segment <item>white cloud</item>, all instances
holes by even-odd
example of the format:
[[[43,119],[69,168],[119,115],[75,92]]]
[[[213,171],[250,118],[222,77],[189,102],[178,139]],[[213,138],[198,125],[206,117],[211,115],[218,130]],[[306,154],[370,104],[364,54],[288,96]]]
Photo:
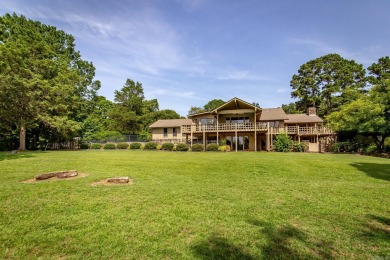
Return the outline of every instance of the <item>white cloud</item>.
[[[376,61],[382,55],[379,53],[383,53],[383,49],[381,45],[369,46],[364,48],[358,51],[350,51],[340,47],[332,46],[322,41],[305,38],[290,38],[287,42],[291,44],[298,45],[302,45],[310,48],[317,52],[321,55],[325,55],[331,53],[336,53],[347,59],[352,59],[359,63],[366,64],[364,65],[369,65]]]

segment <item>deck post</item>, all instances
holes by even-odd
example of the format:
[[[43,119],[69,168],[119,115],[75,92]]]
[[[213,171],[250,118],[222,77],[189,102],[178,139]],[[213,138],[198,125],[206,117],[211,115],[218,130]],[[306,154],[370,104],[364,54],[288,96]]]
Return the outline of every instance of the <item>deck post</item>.
[[[206,139],[205,126],[202,126],[203,132],[203,141],[204,151],[206,151]]]
[[[219,146],[219,115],[217,111],[217,143]]]
[[[236,153],[238,150],[238,142],[237,127],[237,123],[235,123],[235,140],[236,138],[235,147]]]
[[[192,122],[190,134],[191,137],[190,144],[192,150],[193,142],[193,129],[195,128],[195,124],[193,123]]]
[[[255,142],[255,151],[257,151],[257,131],[256,116],[256,109],[255,107],[254,118],[254,130],[255,138],[254,136]]]

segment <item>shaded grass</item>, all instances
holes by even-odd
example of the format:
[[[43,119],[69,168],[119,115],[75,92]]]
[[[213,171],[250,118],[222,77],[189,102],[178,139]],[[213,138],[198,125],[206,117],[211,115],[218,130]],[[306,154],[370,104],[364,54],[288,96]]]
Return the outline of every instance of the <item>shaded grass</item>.
[[[303,259],[360,258],[385,257],[390,255],[390,183],[388,179],[390,164],[388,159],[349,155],[273,153],[195,153],[136,151],[79,151],[75,152],[48,152],[24,153],[13,155],[0,152],[0,200],[2,204],[0,214],[0,258],[147,258],[250,259],[267,258],[284,259],[299,258]],[[89,177],[66,181],[54,181],[26,184],[19,181],[32,178],[40,173],[71,169],[89,173]],[[134,184],[127,186],[90,186],[93,181],[116,176],[128,176],[134,179]]]

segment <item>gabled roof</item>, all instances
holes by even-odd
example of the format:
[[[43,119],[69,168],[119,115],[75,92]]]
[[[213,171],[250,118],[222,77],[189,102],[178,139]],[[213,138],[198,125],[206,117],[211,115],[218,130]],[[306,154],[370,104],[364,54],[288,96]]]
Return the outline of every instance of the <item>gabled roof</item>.
[[[245,109],[255,109],[259,111],[263,110],[262,109],[251,104],[236,97],[235,97],[230,100],[226,102],[222,105],[218,107],[211,111],[194,114],[188,115],[188,117],[190,117],[208,114],[216,114],[218,111],[223,110]]]
[[[306,114],[287,114],[288,119],[284,122],[287,123],[319,123],[324,121],[319,117],[316,115],[310,115],[310,116]]]
[[[280,120],[284,120],[288,119],[287,115],[286,114],[282,108],[264,108],[266,109],[262,109],[262,112],[260,117],[260,121],[271,121]]]
[[[151,125],[148,127],[153,128],[157,128],[174,127],[179,127],[183,125],[190,125],[192,124],[192,120],[190,119],[168,119],[164,120],[159,120],[155,122]]]

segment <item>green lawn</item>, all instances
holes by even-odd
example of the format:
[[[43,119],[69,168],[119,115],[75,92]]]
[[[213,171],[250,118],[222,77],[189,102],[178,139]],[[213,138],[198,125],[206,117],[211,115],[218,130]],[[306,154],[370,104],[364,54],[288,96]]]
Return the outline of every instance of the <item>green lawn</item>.
[[[13,259],[29,258],[100,259],[148,259],[219,259],[223,258],[262,259],[320,258],[390,259],[390,160],[386,159],[354,155],[346,155],[249,152],[233,153],[192,153],[145,151],[119,151],[36,152],[15,154],[0,153],[0,258]],[[33,178],[40,173],[73,169],[90,174],[86,178],[35,183],[21,183],[22,180]],[[125,186],[90,186],[92,182],[115,176],[128,176],[134,179],[134,184]]]

